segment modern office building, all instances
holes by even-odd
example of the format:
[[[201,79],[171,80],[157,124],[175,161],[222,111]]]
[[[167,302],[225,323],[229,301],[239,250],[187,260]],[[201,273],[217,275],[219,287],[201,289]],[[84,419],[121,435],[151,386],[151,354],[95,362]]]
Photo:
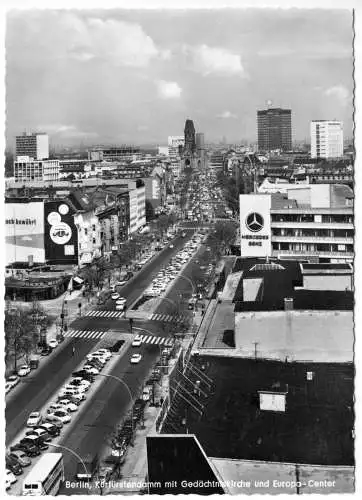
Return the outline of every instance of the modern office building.
[[[141,159],[142,155],[140,147],[131,145],[120,145],[122,146],[102,147],[98,147],[88,151],[88,159],[94,161],[128,161],[137,160]]]
[[[205,149],[205,140],[204,133],[196,133],[196,148],[199,153]]]
[[[247,195],[240,195],[241,251],[242,257],[269,256],[284,260],[302,260],[310,262],[331,263],[352,263],[354,258],[354,224],[353,191],[347,185],[331,184],[308,184],[289,188],[286,193]]]
[[[275,150],[290,151],[292,148],[292,134],[291,111],[290,109],[275,108],[271,108],[264,110],[259,110],[257,113],[258,135],[258,147],[259,151],[270,151]]]
[[[341,121],[331,120],[313,120],[310,125],[311,149],[311,158],[322,158],[326,159],[333,158],[339,158],[343,156],[343,124]]]
[[[59,178],[60,165],[58,160],[35,160],[28,156],[17,156],[17,160],[14,163],[14,174],[15,182],[40,181],[48,182],[57,181]]]
[[[16,136],[16,157],[21,156],[27,156],[35,160],[41,160],[49,158],[49,139],[46,133],[25,133],[20,136]]]

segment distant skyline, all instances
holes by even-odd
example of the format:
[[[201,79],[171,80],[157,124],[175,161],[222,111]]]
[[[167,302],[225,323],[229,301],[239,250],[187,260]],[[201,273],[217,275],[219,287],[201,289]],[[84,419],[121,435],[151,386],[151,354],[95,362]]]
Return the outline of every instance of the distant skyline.
[[[105,143],[166,144],[168,135],[182,135],[186,118],[193,119],[197,132],[204,132],[206,142],[218,142],[224,135],[230,143],[244,139],[255,142],[257,137],[257,110],[265,109],[269,100],[273,106],[292,109],[293,140],[309,140],[309,121],[319,119],[335,119],[343,121],[345,138],[353,136],[353,93],[352,12],[347,10],[251,9],[177,11],[77,10],[35,10],[10,12],[7,17],[6,36],[6,146],[13,146],[15,136],[25,131],[43,131],[49,134],[51,143],[64,145]]]

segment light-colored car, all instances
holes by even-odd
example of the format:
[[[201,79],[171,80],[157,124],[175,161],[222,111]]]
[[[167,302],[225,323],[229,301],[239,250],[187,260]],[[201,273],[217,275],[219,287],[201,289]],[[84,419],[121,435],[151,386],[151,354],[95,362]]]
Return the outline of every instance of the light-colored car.
[[[65,391],[77,393],[83,393],[87,391],[88,389],[88,387],[82,384],[78,385],[74,385],[68,384],[63,387],[63,388]]]
[[[16,375],[11,375],[6,379],[6,383],[10,383],[12,388],[13,387],[16,386],[19,382],[20,380],[18,376]]]
[[[56,410],[51,414],[48,416],[53,416],[59,419],[63,424],[68,423],[71,421],[71,418],[67,411],[63,409],[58,409],[60,410]]]
[[[55,339],[51,339],[48,341],[48,345],[53,349],[57,347],[58,345],[58,341]]]
[[[66,386],[65,386],[60,390],[59,395],[61,397],[68,395],[73,395],[71,396],[78,394],[82,394],[86,391],[80,391],[78,387]]]
[[[86,399],[86,398],[85,394],[81,392],[77,392],[71,391],[62,390],[58,395],[58,399],[60,400],[68,397],[72,399],[80,402]]]
[[[78,410],[78,405],[74,403],[67,399],[66,399],[59,400],[58,404],[69,412],[73,412]]]
[[[21,366],[20,367],[18,371],[18,375],[22,377],[27,375],[29,374],[31,370],[29,366],[25,364]]]
[[[143,401],[149,401],[150,399],[151,393],[151,389],[149,387],[145,387],[143,390],[142,397]]]
[[[10,485],[15,483],[17,480],[16,476],[8,469],[6,469],[6,481],[11,483],[10,484]]]
[[[31,459],[27,456],[25,452],[21,450],[16,450],[14,451],[13,451],[9,454],[10,458],[13,458],[18,461],[21,466],[22,467],[26,467],[30,465],[31,463]]]
[[[132,347],[138,347],[142,345],[142,339],[138,334],[134,339],[132,343]]]
[[[28,435],[32,434],[37,436],[43,438],[44,441],[50,441],[51,439],[50,435],[48,433],[45,429],[42,429],[38,427],[37,428],[30,430],[26,432],[26,435]]]
[[[59,403],[51,403],[48,408],[47,410],[47,414],[51,414],[55,411],[63,408],[62,407]]]
[[[105,348],[101,348],[96,352],[100,353],[100,354],[108,359],[112,357],[112,354],[110,350]]]
[[[83,366],[83,369],[89,373],[93,375],[95,375],[99,374],[99,370],[96,368],[90,365],[87,365],[87,364]]]
[[[26,425],[29,427],[35,427],[39,425],[41,423],[42,417],[40,413],[41,412],[34,412],[30,413],[29,417],[28,417]]]
[[[107,360],[105,357],[100,354],[94,353],[86,356],[87,360],[91,361],[89,360],[95,359],[99,361],[102,365],[106,364]]]
[[[120,295],[116,292],[114,294],[113,292],[111,296],[112,300],[116,300],[119,299]]]
[[[7,382],[6,381],[5,388],[5,393],[7,394],[13,387],[13,385],[11,383]]]
[[[88,390],[91,385],[91,382],[82,378],[83,377],[74,377],[69,384],[75,387],[83,386]]]
[[[136,354],[132,355],[132,356],[130,360],[131,364],[137,364],[141,361],[142,357],[142,355],[140,354]]]

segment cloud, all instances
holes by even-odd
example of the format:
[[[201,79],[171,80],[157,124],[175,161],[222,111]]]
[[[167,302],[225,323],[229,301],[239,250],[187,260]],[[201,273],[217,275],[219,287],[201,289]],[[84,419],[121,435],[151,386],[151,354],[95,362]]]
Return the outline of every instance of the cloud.
[[[229,118],[236,119],[237,117],[237,115],[227,110],[217,115],[217,118],[226,119],[231,119]]]
[[[334,86],[330,87],[324,91],[324,94],[329,97],[335,98],[344,104],[350,99],[350,97],[348,89],[342,85],[336,85],[338,86]]]
[[[204,44],[197,47],[184,46],[183,51],[186,55],[191,55],[194,69],[205,75],[215,74],[228,75],[247,76],[242,65],[240,55],[231,52],[225,49],[221,48],[210,47]]]
[[[177,82],[170,82],[162,80],[160,80],[156,82],[156,83],[158,90],[159,96],[164,99],[175,99],[180,98],[182,91],[181,87],[179,86]]]

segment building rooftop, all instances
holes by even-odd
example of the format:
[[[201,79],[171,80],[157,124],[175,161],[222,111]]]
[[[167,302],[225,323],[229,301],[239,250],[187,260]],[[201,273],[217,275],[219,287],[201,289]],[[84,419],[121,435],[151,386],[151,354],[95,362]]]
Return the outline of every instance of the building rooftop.
[[[233,459],[254,460],[290,463],[324,465],[351,466],[354,462],[354,450],[352,433],[354,418],[354,367],[352,363],[297,363],[209,356],[200,355],[191,359],[195,366],[205,365],[205,374],[212,379],[212,392],[208,398],[202,399],[202,414],[195,411],[186,399],[179,398],[161,431],[166,433],[181,432],[177,427],[182,427],[182,420],[186,414],[188,433],[196,435],[207,456]],[[277,392],[277,387],[288,387],[285,412],[260,410],[258,391],[266,389]],[[186,372],[186,376],[194,377],[191,373]],[[310,372],[312,380],[306,378]]]

